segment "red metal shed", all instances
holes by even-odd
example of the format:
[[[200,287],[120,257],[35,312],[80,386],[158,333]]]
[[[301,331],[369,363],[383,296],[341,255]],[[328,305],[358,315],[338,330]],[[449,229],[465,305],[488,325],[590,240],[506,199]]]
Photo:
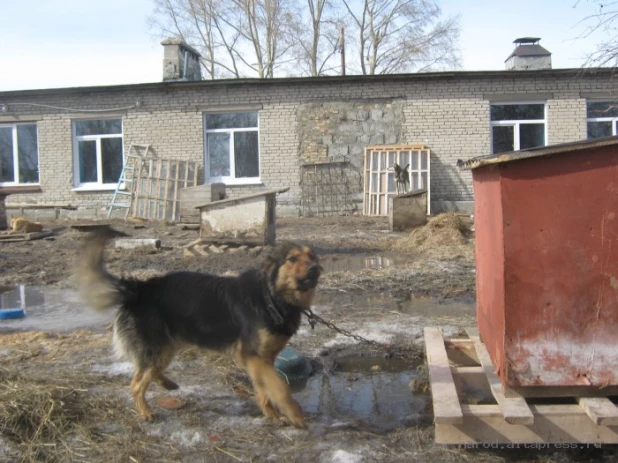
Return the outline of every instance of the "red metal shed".
[[[530,397],[535,386],[586,386],[591,389],[618,385],[618,136],[577,142],[476,158],[465,162],[465,167],[472,170],[475,200],[475,220],[477,280],[477,315],[479,332],[504,387],[524,389]]]

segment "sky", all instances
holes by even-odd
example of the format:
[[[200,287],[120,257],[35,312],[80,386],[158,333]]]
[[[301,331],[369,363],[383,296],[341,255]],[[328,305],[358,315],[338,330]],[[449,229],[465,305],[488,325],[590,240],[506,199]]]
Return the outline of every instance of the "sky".
[[[149,27],[147,19],[153,12],[153,0],[113,0],[99,1],[77,0],[0,0],[0,91],[144,83],[161,81],[163,52],[160,40]],[[513,40],[520,37],[541,37],[540,44],[552,53],[553,68],[575,68],[580,66],[599,40],[599,35],[581,39],[584,28],[583,19],[594,12],[595,2],[588,0],[438,0],[445,15],[460,15],[461,31],[459,45],[462,52],[462,70],[503,70],[505,60],[514,49]]]

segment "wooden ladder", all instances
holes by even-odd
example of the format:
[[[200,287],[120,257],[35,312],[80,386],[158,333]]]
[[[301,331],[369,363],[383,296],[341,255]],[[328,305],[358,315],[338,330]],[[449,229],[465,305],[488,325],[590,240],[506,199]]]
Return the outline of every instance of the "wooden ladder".
[[[137,174],[146,159],[155,155],[150,155],[152,149],[151,145],[135,144],[131,144],[127,154],[124,159],[123,167],[108,210],[108,219],[112,216],[114,209],[125,209],[125,213],[124,217],[127,218],[133,202],[135,194],[135,183],[138,176]]]

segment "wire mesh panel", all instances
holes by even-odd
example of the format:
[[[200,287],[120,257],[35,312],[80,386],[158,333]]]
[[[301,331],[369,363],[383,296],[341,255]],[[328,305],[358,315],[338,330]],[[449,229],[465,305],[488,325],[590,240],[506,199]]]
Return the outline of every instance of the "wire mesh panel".
[[[428,198],[428,215],[430,211],[430,149],[423,145],[384,145],[365,148],[364,175],[363,215],[370,215],[387,216],[390,212],[389,198],[397,195],[397,190],[393,166],[396,163],[403,168],[408,167],[409,177],[409,191],[426,189]]]
[[[319,216],[350,215],[358,210],[353,198],[361,192],[361,176],[351,163],[347,161],[337,161],[302,165],[301,170],[301,193],[302,215],[306,217]]]

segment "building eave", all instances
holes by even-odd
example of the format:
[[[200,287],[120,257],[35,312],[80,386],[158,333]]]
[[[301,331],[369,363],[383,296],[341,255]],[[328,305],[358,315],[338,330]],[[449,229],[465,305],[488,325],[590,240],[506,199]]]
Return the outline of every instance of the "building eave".
[[[175,90],[199,87],[203,88],[236,87],[246,85],[259,86],[282,85],[306,85],[332,83],[360,83],[441,80],[498,78],[557,77],[575,77],[579,75],[602,75],[613,76],[618,68],[575,68],[532,70],[462,71],[372,75],[323,76],[319,77],[290,77],[263,79],[257,78],[222,79],[214,80],[188,81],[173,81],[103,86],[93,86],[37,89],[6,91],[0,92],[0,98],[7,98],[103,92],[111,92],[160,90]]]

